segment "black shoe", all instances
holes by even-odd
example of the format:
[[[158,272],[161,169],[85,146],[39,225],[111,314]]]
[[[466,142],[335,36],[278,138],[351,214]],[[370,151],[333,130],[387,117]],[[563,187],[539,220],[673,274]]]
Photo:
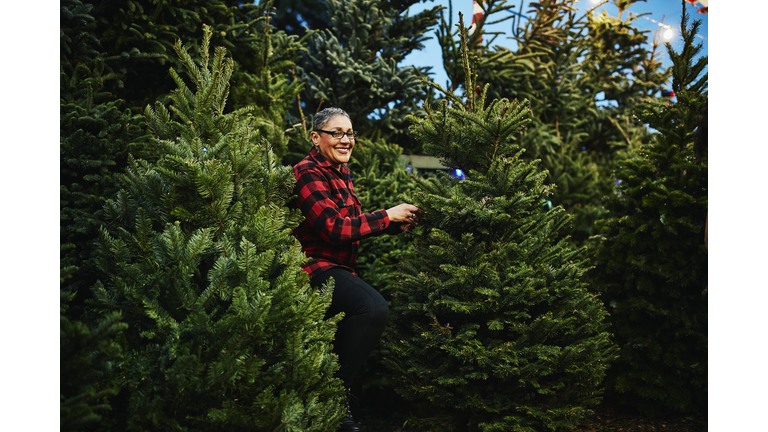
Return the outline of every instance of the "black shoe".
[[[344,402],[346,410],[346,417],[342,421],[336,432],[360,432],[361,428],[353,418],[349,403],[351,395],[350,389],[346,389],[346,397]]]

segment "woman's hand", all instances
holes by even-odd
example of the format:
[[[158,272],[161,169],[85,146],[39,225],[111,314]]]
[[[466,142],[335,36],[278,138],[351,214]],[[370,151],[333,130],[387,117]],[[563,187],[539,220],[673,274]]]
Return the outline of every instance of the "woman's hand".
[[[419,217],[423,215],[423,211],[411,204],[404,203],[386,210],[389,218],[390,222],[402,222],[403,224],[401,227],[402,230],[407,231],[418,226]]]

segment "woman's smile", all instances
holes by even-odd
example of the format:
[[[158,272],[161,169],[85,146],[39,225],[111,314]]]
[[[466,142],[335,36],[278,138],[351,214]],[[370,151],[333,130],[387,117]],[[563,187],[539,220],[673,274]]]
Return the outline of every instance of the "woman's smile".
[[[317,148],[319,152],[334,168],[339,169],[342,164],[348,163],[355,143],[355,141],[345,134],[340,138],[333,138],[330,133],[325,132],[321,133],[313,131],[312,136],[313,143]],[[325,124],[323,129],[326,131],[332,131],[353,132],[351,121],[346,116],[340,115],[335,115]]]

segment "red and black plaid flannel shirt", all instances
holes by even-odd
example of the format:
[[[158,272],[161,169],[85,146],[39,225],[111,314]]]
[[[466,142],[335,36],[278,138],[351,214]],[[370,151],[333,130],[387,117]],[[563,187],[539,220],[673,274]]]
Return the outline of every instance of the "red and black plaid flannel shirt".
[[[354,273],[354,266],[357,260],[359,240],[380,234],[391,224],[386,211],[382,209],[369,213],[361,213],[361,207],[350,178],[350,172],[346,165],[341,165],[341,172],[337,170],[313,148],[309,155],[293,167],[297,182],[294,190],[296,207],[300,209],[305,217],[305,221],[293,231],[293,235],[300,241],[303,250],[310,260],[303,268],[312,278],[333,267],[345,267]]]

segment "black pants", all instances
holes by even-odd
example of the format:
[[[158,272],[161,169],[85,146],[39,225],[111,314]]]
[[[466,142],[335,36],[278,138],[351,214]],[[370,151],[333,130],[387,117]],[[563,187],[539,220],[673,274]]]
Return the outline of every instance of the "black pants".
[[[380,293],[361,279],[345,269],[336,267],[328,270],[314,277],[309,283],[314,287],[319,287],[327,282],[332,276],[335,282],[331,305],[326,313],[326,319],[344,311],[346,317],[339,323],[335,338],[333,352],[339,356],[340,369],[335,376],[343,380],[345,388],[351,388],[354,379],[367,357],[377,344],[384,329],[389,316],[389,311],[387,303]]]

